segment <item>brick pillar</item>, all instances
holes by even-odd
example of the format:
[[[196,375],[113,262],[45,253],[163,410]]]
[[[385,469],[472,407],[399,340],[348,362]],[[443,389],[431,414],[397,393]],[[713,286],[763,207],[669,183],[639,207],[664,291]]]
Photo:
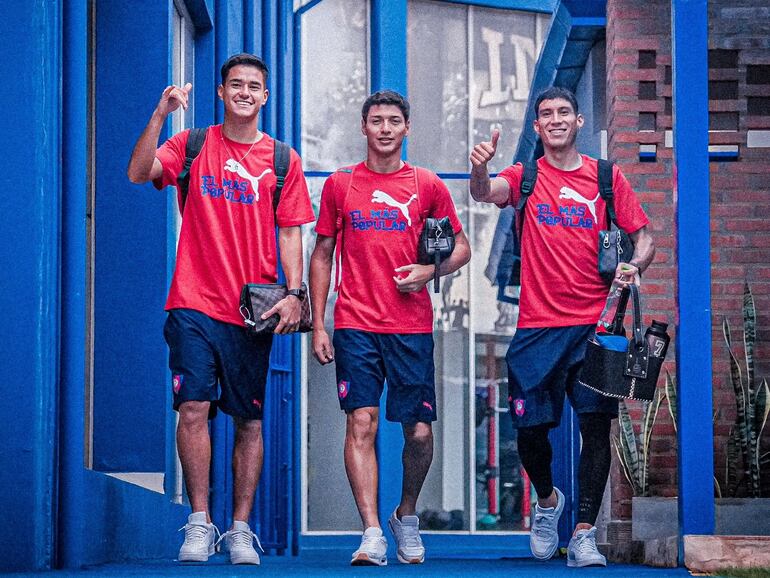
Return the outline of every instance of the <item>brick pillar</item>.
[[[636,192],[650,220],[649,228],[654,238],[657,249],[655,261],[645,274],[642,285],[644,314],[647,321],[652,318],[669,323],[673,343],[676,316],[675,303],[676,286],[675,213],[672,190],[672,148],[666,147],[665,134],[671,127],[671,73],[670,0],[652,0],[642,4],[634,0],[607,0],[607,86],[608,158],[616,162]],[[630,538],[631,490],[613,450],[613,465],[610,478],[612,497],[608,535],[611,557],[618,560],[630,560],[640,554],[638,545],[632,545]],[[649,478],[656,495],[676,495],[676,440],[673,425],[664,402],[659,412],[652,449]],[[627,400],[632,416],[638,424],[642,404]],[[673,374],[675,352],[672,346],[665,368]]]
[[[738,356],[742,361],[742,298],[744,279],[751,284],[757,309],[755,361],[758,386],[770,373],[770,228],[767,217],[770,212],[770,148],[766,131],[770,131],[770,39],[766,32],[769,0],[710,0],[709,7],[709,101],[710,145],[731,146],[738,151],[732,159],[712,159],[710,166],[711,221],[712,325],[715,423],[715,476],[724,487],[725,447],[735,416],[735,402],[721,324],[724,316],[729,319]],[[677,253],[674,245],[676,217],[672,186],[672,147],[665,134],[672,127],[670,19],[670,0],[651,0],[643,4],[631,0],[607,0],[607,86],[608,154],[621,168],[637,192],[649,217],[657,248],[656,261],[646,274],[642,286],[646,317],[676,322],[675,293]],[[677,494],[676,435],[664,401],[654,432],[649,477],[653,495],[669,496]],[[617,559],[631,554],[622,545],[628,540],[631,490],[616,460],[611,473],[612,505],[608,540]],[[770,496],[770,467],[762,469],[764,496]],[[765,452],[770,448],[770,429],[760,441]],[[628,403],[638,424],[640,404]],[[673,349],[666,367],[674,375]]]

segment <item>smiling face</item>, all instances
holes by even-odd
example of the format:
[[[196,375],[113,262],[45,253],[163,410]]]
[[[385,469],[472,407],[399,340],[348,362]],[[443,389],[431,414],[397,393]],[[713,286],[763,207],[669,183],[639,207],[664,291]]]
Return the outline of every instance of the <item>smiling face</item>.
[[[534,122],[534,129],[542,141],[544,149],[548,151],[564,151],[574,148],[578,132],[583,125],[584,120],[582,115],[576,114],[572,105],[568,100],[561,98],[542,100],[538,108],[537,118]]]
[[[404,115],[399,107],[395,105],[372,105],[368,112],[366,119],[362,120],[361,131],[367,139],[367,145],[369,152],[381,156],[389,156],[393,154],[400,154],[403,141],[409,132],[409,121],[405,120]]]
[[[259,68],[249,65],[235,65],[228,73],[225,82],[218,87],[218,94],[224,105],[225,117],[234,120],[256,120],[262,106],[266,103],[268,96],[268,91],[265,86],[264,74]]]

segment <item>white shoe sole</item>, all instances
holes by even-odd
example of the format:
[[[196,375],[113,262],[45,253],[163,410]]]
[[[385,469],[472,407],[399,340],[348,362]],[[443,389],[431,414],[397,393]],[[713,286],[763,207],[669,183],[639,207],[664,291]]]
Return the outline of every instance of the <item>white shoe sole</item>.
[[[567,559],[567,567],[578,567],[597,566],[601,566],[606,567],[606,560],[598,560],[600,559],[577,562],[579,561]]]
[[[188,554],[180,554],[178,557],[178,562],[183,563],[198,563],[207,562],[210,556],[209,554],[199,554],[192,553]]]
[[[249,556],[236,557],[230,556],[230,560],[231,564],[238,565],[260,565],[260,559],[258,555],[256,558]]]
[[[387,557],[378,558],[372,557],[363,551],[353,555],[351,562],[352,566],[387,566]]]
[[[408,557],[404,556],[399,552],[397,552],[397,557],[399,561],[403,564],[423,564],[425,556],[424,553],[420,556],[414,556]]]

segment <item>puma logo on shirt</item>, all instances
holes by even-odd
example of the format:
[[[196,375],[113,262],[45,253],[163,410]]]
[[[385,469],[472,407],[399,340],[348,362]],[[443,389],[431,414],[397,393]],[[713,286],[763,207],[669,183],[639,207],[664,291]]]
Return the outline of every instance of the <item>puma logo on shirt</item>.
[[[255,177],[249,173],[245,167],[233,159],[228,159],[224,166],[224,170],[235,173],[250,182],[253,191],[255,196],[255,201],[259,201],[259,180],[267,174],[272,172],[272,169],[268,168],[263,171],[258,177]]]
[[[372,203],[383,203],[389,206],[400,209],[401,213],[407,220],[408,226],[411,226],[412,222],[409,212],[408,205],[418,197],[414,193],[406,203],[401,203],[397,201],[387,193],[378,189],[376,189],[372,194]]]
[[[568,199],[587,205],[590,212],[593,217],[594,221],[596,221],[596,212],[595,205],[600,196],[599,193],[593,200],[589,200],[576,191],[568,187],[564,186],[560,189],[559,199]]]

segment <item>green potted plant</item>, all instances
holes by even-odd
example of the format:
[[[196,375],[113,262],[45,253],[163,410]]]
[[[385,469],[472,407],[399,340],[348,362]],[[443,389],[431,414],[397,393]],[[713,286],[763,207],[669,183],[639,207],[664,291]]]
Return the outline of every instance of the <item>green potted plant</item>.
[[[731,330],[727,318],[723,318],[722,327],[730,364],[730,380],[735,397],[736,417],[728,438],[724,466],[715,469],[725,471],[722,483],[716,482],[717,507],[716,512],[716,525],[718,533],[727,535],[744,534],[769,534],[770,529],[770,496],[763,481],[770,475],[770,452],[762,453],[762,439],[770,411],[770,390],[767,379],[758,380],[755,370],[755,355],[757,316],[756,305],[750,285],[746,281],[744,285],[742,315],[743,319],[743,365],[739,360],[740,352],[732,340]]]

